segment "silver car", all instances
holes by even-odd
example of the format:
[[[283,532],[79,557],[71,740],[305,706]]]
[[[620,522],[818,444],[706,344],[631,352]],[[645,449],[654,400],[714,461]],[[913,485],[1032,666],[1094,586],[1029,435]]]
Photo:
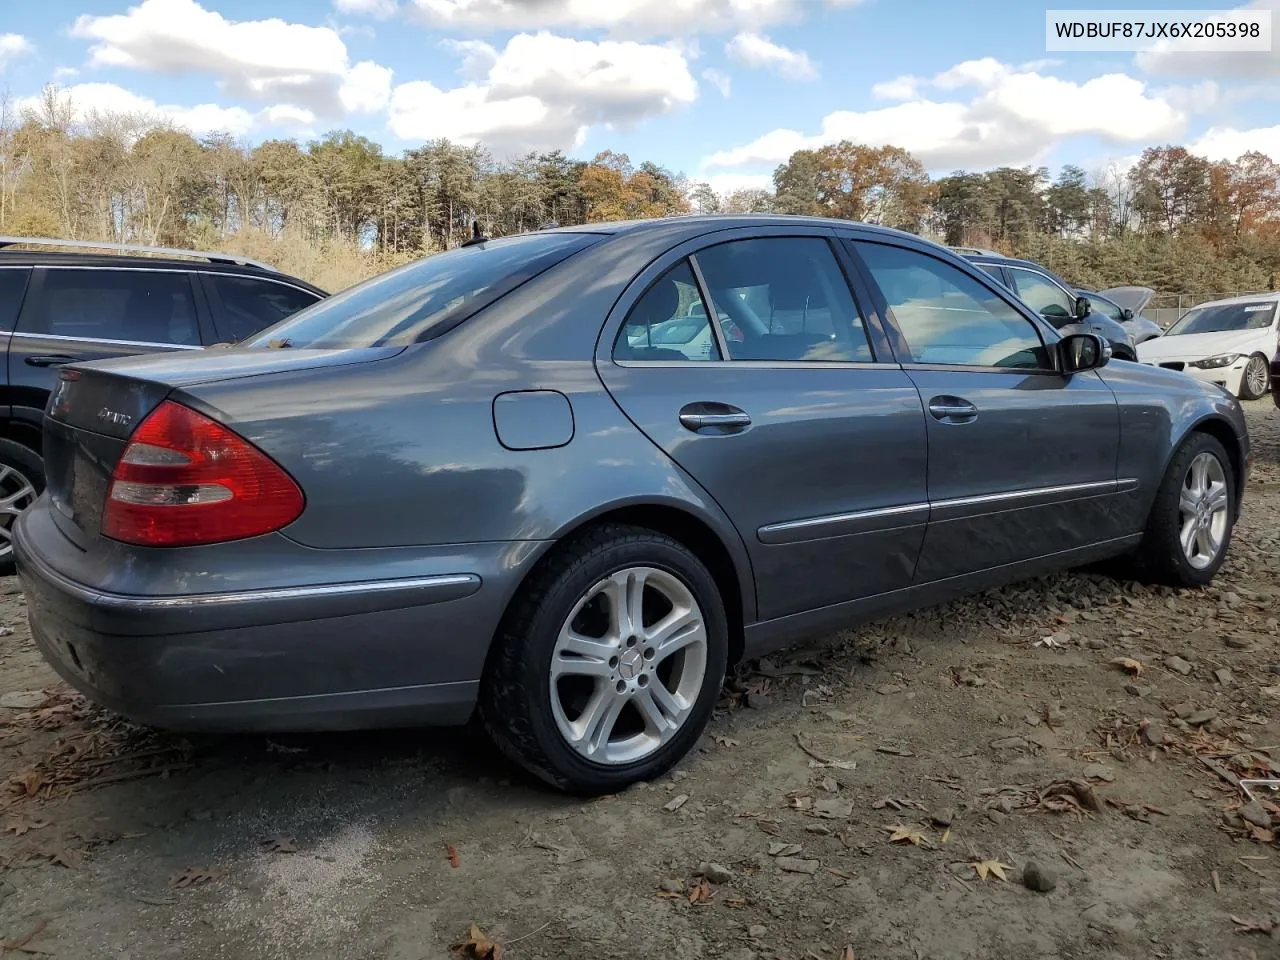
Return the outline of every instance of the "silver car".
[[[1063,336],[1002,284],[944,248],[897,231],[826,219],[744,216],[597,224],[485,241],[400,268],[327,299],[231,350],[97,362],[63,368],[44,423],[48,489],[15,525],[15,551],[35,641],[53,666],[87,696],[145,722],[185,729],[284,730],[465,723],[476,711],[506,754],[552,783],[585,794],[611,791],[671,768],[702,735],[730,665],[825,631],[1050,571],[1118,557],[1147,579],[1186,587],[1210,582],[1227,553],[1251,459],[1239,403],[1217,388],[1159,368],[1109,361],[1108,343],[1092,332]],[[700,314],[725,319],[688,338],[670,331]]]

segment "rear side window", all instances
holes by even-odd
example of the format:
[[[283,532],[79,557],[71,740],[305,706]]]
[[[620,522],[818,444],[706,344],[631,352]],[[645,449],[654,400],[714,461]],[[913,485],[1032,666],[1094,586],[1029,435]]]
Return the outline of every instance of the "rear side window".
[[[691,268],[687,260],[681,260],[653,283],[632,308],[615,343],[613,358],[624,361],[717,361],[722,358]]]
[[[19,321],[18,332],[84,339],[198,346],[201,342],[190,277],[187,272],[132,269],[62,269],[44,268],[41,286],[28,296]]]
[[[13,330],[22,303],[30,273],[30,268],[0,268],[0,330],[9,331]]]
[[[321,298],[307,291],[283,283],[246,277],[211,273],[205,275],[212,284],[221,308],[217,321],[219,336],[227,341],[241,341],[311,305]]]
[[[246,341],[248,347],[264,347],[276,342],[298,348],[331,349],[408,345],[427,339],[478,312],[527,281],[602,238],[598,234],[545,232],[497,239],[435,255],[378,276],[325,299]]]

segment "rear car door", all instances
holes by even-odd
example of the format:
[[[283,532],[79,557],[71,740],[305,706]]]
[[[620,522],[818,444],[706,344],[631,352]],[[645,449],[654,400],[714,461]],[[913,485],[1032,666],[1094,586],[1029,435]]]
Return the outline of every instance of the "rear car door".
[[[639,275],[613,311],[597,354],[598,369],[609,391],[630,419],[716,500],[739,530],[753,563],[759,620],[768,620],[907,586],[911,581],[927,518],[924,416],[916,389],[892,358],[884,335],[857,307],[844,266],[850,264],[829,230],[799,227],[723,231],[674,249]],[[672,318],[699,318],[702,325],[697,335],[663,338]]]
[[[200,274],[211,306],[218,342],[235,343],[248,338],[323,298],[319,295],[303,288],[280,280],[239,274],[206,272]]]
[[[967,269],[922,250],[892,243],[858,239],[850,242],[873,282],[877,307],[898,330],[905,353],[898,354],[924,402],[929,440],[928,487],[930,518],[916,580],[933,581],[1065,551],[1121,535],[1116,470],[1119,439],[1119,413],[1115,396],[1095,371],[1066,377],[1056,370],[1056,354],[1046,346],[1044,330],[1017,307],[1004,289],[975,269]]]
[[[49,395],[55,385],[57,368],[62,364],[158,351],[201,348],[202,336],[190,271],[135,268],[40,266],[34,270],[8,351],[8,373],[15,415],[39,424]]]

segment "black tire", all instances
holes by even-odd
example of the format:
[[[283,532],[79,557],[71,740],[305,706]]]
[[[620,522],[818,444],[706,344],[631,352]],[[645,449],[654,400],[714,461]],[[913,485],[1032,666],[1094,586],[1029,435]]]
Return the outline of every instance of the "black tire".
[[[1251,401],[1259,399],[1266,395],[1270,389],[1270,366],[1266,357],[1261,354],[1251,356],[1242,375],[1238,399],[1245,401]],[[1248,375],[1251,369],[1256,369],[1258,366],[1262,370],[1263,377],[1261,388],[1256,391],[1250,388],[1248,381]]]
[[[1206,433],[1193,432],[1184,442],[1172,459],[1157,491],[1140,546],[1134,557],[1134,572],[1137,578],[1165,585],[1184,588],[1204,586],[1213,580],[1229,552],[1237,510],[1236,482],[1231,460],[1221,442]],[[1192,462],[1203,453],[1212,454],[1219,462],[1225,478],[1228,498],[1226,531],[1216,557],[1207,566],[1196,568],[1186,557],[1180,541],[1180,500],[1182,489]]]
[[[0,497],[8,497],[19,488],[12,483],[12,474],[7,471],[15,471],[21,478],[32,486],[37,497],[44,490],[46,483],[44,465],[41,456],[24,445],[8,439],[0,438],[0,467],[5,475],[0,481]],[[9,532],[17,515],[0,513],[0,577],[14,574],[14,562]]]
[[[534,575],[515,599],[500,628],[480,690],[479,715],[490,735],[506,756],[552,785],[580,795],[600,795],[615,792],[635,782],[654,779],[674,766],[695,744],[707,725],[723,684],[728,654],[728,627],[723,601],[713,577],[692,551],[670,537],[642,527],[608,523],[562,544]],[[562,626],[579,602],[598,582],[617,572],[636,566],[654,567],[674,576],[691,592],[702,611],[707,641],[706,667],[702,683],[688,717],[670,739],[651,754],[632,763],[612,765],[593,762],[575,751],[560,733],[553,713],[549,680],[552,654]]]

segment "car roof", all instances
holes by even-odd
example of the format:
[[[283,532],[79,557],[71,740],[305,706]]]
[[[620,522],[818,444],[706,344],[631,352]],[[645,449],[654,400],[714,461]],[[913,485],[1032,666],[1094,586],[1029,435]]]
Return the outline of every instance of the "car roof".
[[[303,288],[320,296],[328,296],[325,291],[299,278],[254,264],[233,263],[169,257],[120,254],[89,253],[0,248],[0,266],[62,266],[181,270],[232,274],[280,281]]]
[[[1200,303],[1195,305],[1187,310],[1213,306],[1224,306],[1245,303],[1272,302],[1280,301],[1280,291],[1267,291],[1259,293],[1243,295]]]
[[[685,215],[657,218],[553,227],[540,232],[589,233],[619,235],[666,231],[681,232],[700,225],[722,229],[749,227],[801,226],[831,228],[856,228],[860,231],[902,239],[933,246],[940,246],[922,237],[892,228],[855,221],[823,217],[777,214],[716,214],[712,215]]]
[[[1018,266],[1037,270],[1041,272],[1051,272],[1048,268],[1036,262],[1004,255],[993,252],[975,253],[969,253],[957,252],[957,255],[972,262],[989,262],[1007,266]]]

